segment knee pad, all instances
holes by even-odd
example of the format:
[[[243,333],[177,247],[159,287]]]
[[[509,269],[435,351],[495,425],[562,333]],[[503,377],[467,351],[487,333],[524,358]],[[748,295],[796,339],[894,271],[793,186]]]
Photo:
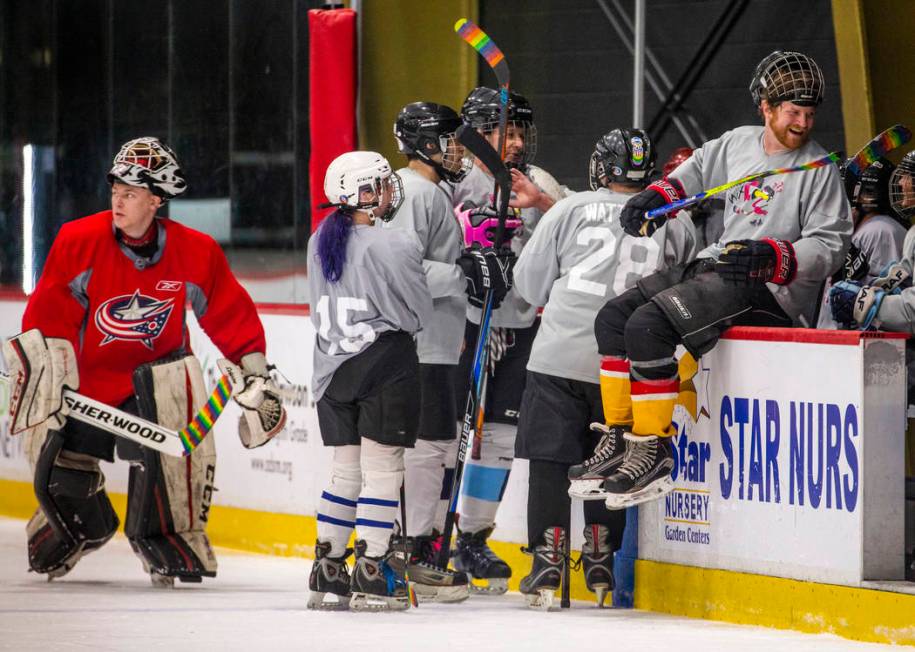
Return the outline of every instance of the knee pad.
[[[71,570],[81,556],[101,546],[111,538],[117,529],[119,521],[104,490],[104,477],[99,468],[98,460],[90,456],[64,450],[65,435],[57,431],[50,431],[35,461],[34,489],[40,507],[27,525],[29,565],[33,571],[60,576]]]
[[[144,447],[125,452],[132,463],[128,483],[128,502],[125,532],[134,550],[140,557],[146,571],[194,582],[203,576],[215,576],[216,560],[205,533],[212,498],[216,456],[214,440],[210,435],[186,459],[166,456]],[[173,429],[183,428],[207,399],[200,365],[192,355],[142,365],[136,370],[133,378],[139,416]]]
[[[678,367],[674,354],[680,338],[664,312],[655,303],[649,302],[637,308],[628,321],[624,332],[626,352],[632,368],[638,368],[639,373],[650,369],[648,378],[666,378],[674,375]]]
[[[373,495],[377,493],[389,496],[398,496],[403,479],[404,469],[404,451],[403,447],[385,445],[363,438],[361,449],[361,462],[363,478],[363,493],[368,492]]]

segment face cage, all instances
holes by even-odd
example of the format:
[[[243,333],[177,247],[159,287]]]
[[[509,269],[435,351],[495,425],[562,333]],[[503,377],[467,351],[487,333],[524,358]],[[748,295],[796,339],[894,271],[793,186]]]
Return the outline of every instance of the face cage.
[[[606,177],[603,162],[597,152],[593,152],[589,162],[589,180],[590,188],[593,192],[603,187],[604,187],[600,179],[602,177]]]
[[[760,93],[761,99],[766,99],[771,103],[787,101],[803,106],[817,106],[822,102],[824,83],[822,72],[817,64],[805,55],[797,53],[786,53],[781,58],[774,61],[763,71],[760,81],[761,86]]]
[[[458,141],[454,132],[447,134],[439,135],[439,148],[442,154],[442,161],[440,166],[447,181],[455,183],[459,182],[465,178],[472,168],[473,164],[473,158],[470,152]],[[456,156],[456,152],[461,152],[460,156]]]
[[[912,220],[915,216],[915,172],[904,168],[905,160],[892,174],[889,185],[890,203],[893,209],[901,217],[907,220]]]
[[[535,124],[527,122],[509,120],[506,126],[518,128],[520,127],[523,131],[524,146],[519,167],[524,168],[532,164],[536,156],[538,145],[538,132]],[[488,134],[499,130],[499,122],[497,121],[484,123],[478,127],[483,133]]]
[[[376,196],[376,201],[367,203],[358,203],[355,208],[368,211],[374,219],[379,219],[384,222],[388,222],[392,219],[403,202],[404,196],[402,180],[396,172],[392,172],[389,177],[383,179],[379,177],[375,179],[374,187],[364,186],[358,190],[359,194],[367,190],[373,191]],[[373,211],[379,206],[384,192],[385,181],[389,181],[392,188],[392,197],[390,205],[386,211],[380,215],[375,215]]]

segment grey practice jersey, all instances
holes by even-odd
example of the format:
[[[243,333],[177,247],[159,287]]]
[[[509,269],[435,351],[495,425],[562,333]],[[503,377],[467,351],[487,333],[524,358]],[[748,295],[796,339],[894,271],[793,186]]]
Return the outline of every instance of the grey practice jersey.
[[[885,296],[878,313],[877,317],[881,324],[881,329],[886,331],[915,333],[915,287],[906,288],[898,295],[891,295]],[[902,262],[911,276],[915,267],[915,226],[907,231],[902,249]]]
[[[456,263],[462,249],[463,235],[447,194],[437,185],[409,168],[401,168],[398,172],[403,182],[404,201],[392,220],[383,225],[387,228],[400,228],[416,234],[422,246],[423,266],[433,301],[434,313],[417,338],[418,361],[427,364],[457,364],[463,342],[467,301],[465,290],[466,282],[462,270]]]
[[[531,305],[545,305],[527,368],[532,371],[592,383],[599,383],[600,357],[594,333],[594,321],[597,313],[607,301],[634,286],[640,278],[666,266],[689,261],[695,250],[695,234],[689,215],[684,212],[661,228],[650,238],[634,238],[623,233],[619,220],[621,208],[631,196],[602,189],[575,194],[555,204],[544,216],[520,257],[514,270],[515,288]]]
[[[341,278],[332,284],[325,279],[317,252],[317,246],[323,223],[309,240],[307,252],[308,270],[308,286],[311,299],[311,320],[317,332],[314,354],[312,389],[314,400],[319,400],[330,383],[337,368],[345,361],[361,352],[383,332],[400,330],[413,334],[426,326],[432,313],[432,300],[427,285],[418,241],[404,232],[390,231],[366,225],[355,225],[346,246],[346,260]]]
[[[452,203],[456,207],[466,201],[478,206],[491,204],[494,187],[494,179],[475,164],[464,180],[458,184],[449,185],[452,195]],[[513,288],[509,292],[498,309],[493,312],[492,323],[493,327],[528,328],[535,320],[538,306],[529,304]],[[523,223],[523,229],[513,237],[511,248],[518,256],[532,236],[536,227],[544,213],[538,209],[532,207],[520,210],[520,217]],[[541,190],[557,200],[564,196],[564,191],[558,182],[547,171],[535,166],[528,166],[527,175]],[[474,323],[479,323],[482,310],[473,306],[468,306],[467,318]]]
[[[702,251],[698,256],[717,258],[726,243],[736,240],[774,238],[791,241],[797,254],[798,270],[795,280],[787,286],[768,285],[770,290],[786,313],[803,325],[810,325],[823,280],[833,273],[843,261],[852,231],[849,207],[836,166],[829,165],[818,169],[775,176],[741,185],[728,191],[725,198],[724,231],[719,241]],[[825,155],[825,150],[812,140],[797,150],[767,155],[762,147],[763,127],[740,127],[706,143],[669,175],[682,182],[687,196],[756,172],[802,164]],[[768,198],[755,196],[756,189],[761,189]]]

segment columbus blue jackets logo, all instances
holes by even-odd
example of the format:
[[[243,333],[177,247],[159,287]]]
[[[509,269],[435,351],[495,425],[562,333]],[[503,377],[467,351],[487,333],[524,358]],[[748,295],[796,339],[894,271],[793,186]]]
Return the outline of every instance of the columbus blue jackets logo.
[[[95,314],[95,324],[105,336],[100,345],[104,345],[116,340],[141,342],[149,349],[153,349],[153,342],[163,331],[174,307],[174,298],[160,300],[142,294],[137,290],[131,295],[122,295],[108,300],[100,305]]]

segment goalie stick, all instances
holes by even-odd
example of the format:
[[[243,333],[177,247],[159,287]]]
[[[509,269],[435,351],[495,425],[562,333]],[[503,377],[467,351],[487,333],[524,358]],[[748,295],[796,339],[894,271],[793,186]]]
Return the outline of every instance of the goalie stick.
[[[202,441],[212,428],[232,394],[228,378],[223,374],[206,402],[187,425],[176,431],[123,411],[69,389],[64,389],[62,395],[68,409],[67,416],[170,456],[180,457],[189,455]],[[0,372],[0,380],[10,384],[11,380],[6,373]]]

